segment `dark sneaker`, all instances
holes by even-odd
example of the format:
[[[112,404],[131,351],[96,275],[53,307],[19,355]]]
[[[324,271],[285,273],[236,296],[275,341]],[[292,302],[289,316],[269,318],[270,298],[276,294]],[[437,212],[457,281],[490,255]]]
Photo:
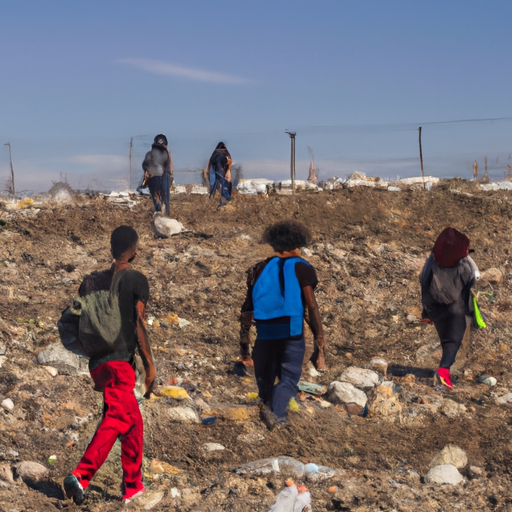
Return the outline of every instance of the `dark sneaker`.
[[[78,479],[73,474],[69,474],[64,480],[64,487],[65,493],[67,498],[73,498],[73,501],[77,504],[82,504],[85,498],[84,494],[84,490]]]
[[[287,417],[276,417],[275,424],[278,427],[283,427],[283,428],[287,426]]]
[[[264,405],[260,407],[260,418],[262,421],[270,431],[275,427],[277,422],[277,418],[273,412],[272,412],[268,406]]]
[[[450,370],[446,368],[438,368],[434,376],[434,386],[442,386],[446,387],[449,391],[453,391],[453,385],[451,381],[450,374]]]

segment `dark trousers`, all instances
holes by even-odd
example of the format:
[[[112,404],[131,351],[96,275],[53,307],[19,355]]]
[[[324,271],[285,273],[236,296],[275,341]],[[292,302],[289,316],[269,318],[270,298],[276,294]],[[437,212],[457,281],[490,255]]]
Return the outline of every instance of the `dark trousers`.
[[[210,197],[218,190],[221,196],[220,201],[221,204],[226,204],[226,201],[230,201],[231,199],[232,184],[222,175],[218,173],[214,172],[210,169]]]
[[[147,183],[154,205],[156,212],[165,211],[165,216],[169,216],[170,212],[170,188],[171,184],[169,174],[165,173],[163,176],[157,176],[149,178]]]
[[[302,367],[305,351],[304,337],[299,340],[286,339],[280,340],[256,340],[252,354],[254,369],[260,397],[264,404],[268,405],[277,417],[286,417],[288,404],[291,398],[296,396],[298,390],[297,386],[302,373]],[[277,376],[279,382],[274,384]]]
[[[443,354],[439,366],[448,369],[454,364],[457,353],[460,347],[465,334],[468,320],[463,311],[456,314],[435,315],[437,317],[432,319],[440,339]]]

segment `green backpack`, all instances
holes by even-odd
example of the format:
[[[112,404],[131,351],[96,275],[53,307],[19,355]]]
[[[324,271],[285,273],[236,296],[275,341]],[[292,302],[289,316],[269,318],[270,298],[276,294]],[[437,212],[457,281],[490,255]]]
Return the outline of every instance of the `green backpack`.
[[[64,310],[58,323],[58,328],[62,343],[66,349],[79,355],[91,358],[100,358],[115,352],[117,340],[121,331],[121,315],[119,305],[118,296],[111,291],[116,288],[111,286],[111,290],[103,290],[94,292],[82,297],[76,297],[70,307]],[[114,285],[115,278],[111,284]]]

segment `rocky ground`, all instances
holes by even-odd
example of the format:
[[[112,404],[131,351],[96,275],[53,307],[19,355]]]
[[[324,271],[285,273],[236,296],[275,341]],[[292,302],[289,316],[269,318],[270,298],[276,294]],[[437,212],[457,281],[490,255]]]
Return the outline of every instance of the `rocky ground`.
[[[0,403],[0,510],[11,512],[65,510],[108,512],[122,509],[120,487],[121,471],[117,446],[92,483],[86,502],[79,507],[64,498],[60,482],[78,461],[100,418],[101,396],[94,392],[83,361],[53,352],[59,343],[56,321],[73,298],[85,273],[110,266],[109,234],[119,224],[133,225],[140,234],[140,250],[133,267],[147,274],[152,294],[148,307],[151,318],[150,335],[159,375],[155,396],[142,404],[145,421],[145,477],[148,489],[164,493],[152,510],[187,511],[268,511],[289,476],[309,487],[314,511],[393,511],[512,510],[512,465],[511,424],[512,378],[510,234],[512,191],[482,191],[462,180],[443,181],[430,190],[386,191],[360,187],[287,196],[235,196],[230,205],[218,212],[215,202],[198,195],[177,195],[172,197],[172,215],[189,230],[167,240],[154,236],[151,200],[141,197],[131,209],[102,197],[76,197],[67,205],[45,199],[29,208],[12,210],[0,204]],[[329,372],[318,375],[305,363],[304,380],[328,386],[339,379],[348,367],[366,368],[376,357],[388,363],[387,375],[379,374],[375,383],[363,385],[370,413],[365,417],[351,414],[329,394],[319,397],[303,393],[297,399],[299,411],[290,413],[289,427],[269,430],[259,421],[254,376],[233,373],[238,353],[238,312],[245,293],[245,269],[271,252],[258,242],[265,226],[284,217],[301,220],[315,232],[315,240],[306,255],[316,269],[321,283],[316,291],[326,331]],[[468,233],[483,276],[477,287],[489,328],[472,333],[458,362],[456,389],[452,394],[434,390],[431,374],[441,356],[434,327],[420,323],[419,272],[439,231],[449,225]],[[230,471],[249,462],[284,456],[334,469],[336,474],[310,476],[281,463],[279,472]],[[467,458],[456,462],[458,484],[439,484],[427,476],[433,458],[448,444],[459,446]],[[481,375],[496,377],[496,386],[477,382]],[[186,398],[165,389],[174,384],[186,391]],[[201,424],[201,418],[215,416],[214,424]],[[308,355],[312,352],[312,336],[307,334]]]

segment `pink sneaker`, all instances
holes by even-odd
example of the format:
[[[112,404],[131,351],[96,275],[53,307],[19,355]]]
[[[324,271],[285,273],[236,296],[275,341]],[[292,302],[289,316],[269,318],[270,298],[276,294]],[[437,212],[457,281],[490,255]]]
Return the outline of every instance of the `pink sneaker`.
[[[450,370],[446,368],[438,368],[434,377],[434,384],[437,385],[442,385],[446,387],[451,391],[453,391],[453,385],[451,381],[450,374]]]

